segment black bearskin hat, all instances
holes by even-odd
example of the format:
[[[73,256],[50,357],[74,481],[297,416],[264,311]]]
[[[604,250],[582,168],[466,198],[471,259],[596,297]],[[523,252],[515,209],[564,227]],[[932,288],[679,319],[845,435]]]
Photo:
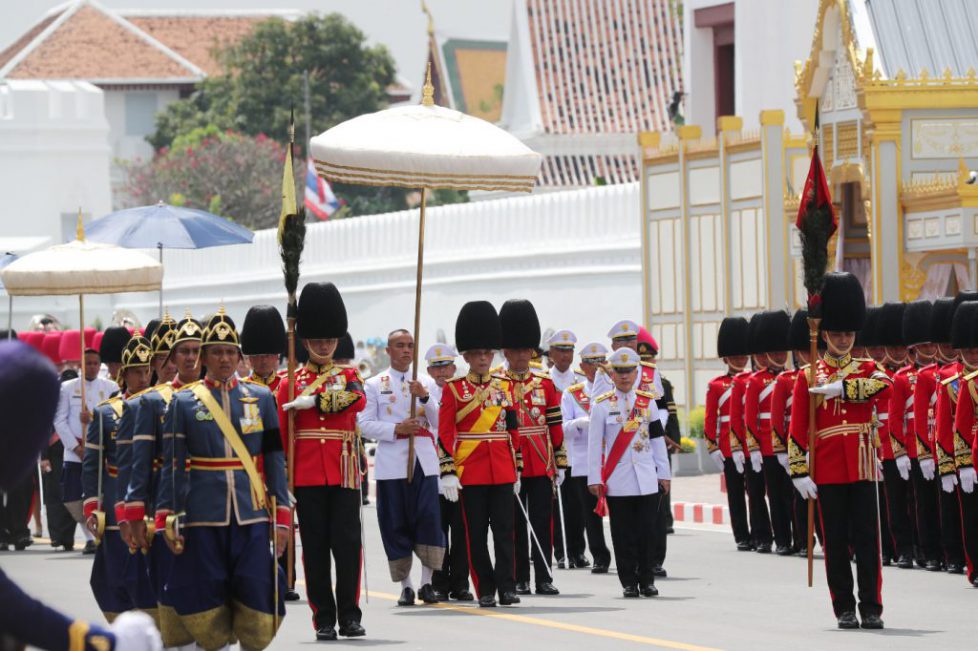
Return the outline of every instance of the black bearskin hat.
[[[539,321],[534,307],[530,301],[523,299],[510,299],[505,302],[499,312],[499,318],[502,334],[501,348],[514,349],[528,348],[535,349],[540,345],[541,331]]]
[[[766,311],[755,315],[750,324],[750,349],[753,354],[785,351],[789,350],[788,336],[791,320],[787,312],[780,310]],[[756,320],[758,325],[753,325]]]
[[[964,349],[978,346],[978,339],[975,326],[978,325],[978,302],[969,300],[961,303],[955,311],[952,319],[950,335],[951,346],[956,349]]]
[[[861,330],[856,333],[854,345],[862,347],[874,347],[883,345],[879,339],[879,323],[881,316],[881,307],[877,306],[871,306],[866,309],[864,324]]]
[[[463,305],[456,320],[455,337],[456,348],[461,352],[478,349],[486,349],[495,350],[501,348],[502,335],[499,316],[492,304],[486,301],[473,301]]]
[[[796,311],[792,318],[789,328],[788,335],[788,346],[790,350],[797,350],[808,351],[810,348],[810,336],[808,322],[807,323],[808,310],[803,308]]]
[[[861,284],[855,276],[847,272],[833,272],[825,275],[821,294],[822,311],[821,330],[844,332],[861,330],[864,324],[866,313],[865,293]]]
[[[878,339],[881,345],[888,346],[900,346],[904,345],[903,336],[903,326],[906,303],[888,302],[883,305],[880,310],[880,317],[877,325]]]
[[[931,310],[930,321],[930,334],[929,341],[933,343],[942,344],[948,344],[950,341],[950,328],[954,310],[956,306],[954,297],[942,297],[935,300]]]
[[[340,293],[333,283],[308,283],[303,288],[298,301],[297,320],[297,335],[304,339],[338,339],[346,333],[348,328],[347,314],[344,302]]]
[[[132,336],[129,330],[122,326],[113,326],[108,328],[104,331],[100,346],[99,354],[103,363],[122,363],[122,353]]]
[[[284,322],[280,313],[273,305],[255,305],[248,310],[243,323],[241,337],[242,352],[246,355],[260,355],[267,354],[284,355],[287,351],[287,336]]]
[[[355,350],[353,341],[351,335],[347,332],[340,338],[333,355],[333,360],[352,360],[355,356]]]
[[[722,358],[748,355],[748,321],[742,317],[728,317],[723,319],[718,330],[717,339],[717,356]]]
[[[904,312],[902,326],[902,335],[904,344],[908,346],[931,342],[931,317],[933,306],[928,300],[918,300],[906,305]]]

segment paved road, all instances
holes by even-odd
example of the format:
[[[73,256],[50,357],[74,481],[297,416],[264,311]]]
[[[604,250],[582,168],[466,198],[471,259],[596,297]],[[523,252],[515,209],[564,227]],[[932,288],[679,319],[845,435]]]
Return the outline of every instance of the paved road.
[[[884,648],[888,650],[929,648],[958,649],[973,646],[978,591],[967,586],[962,577],[886,568],[884,574],[885,632],[836,631],[820,561],[816,568],[816,587],[805,588],[805,560],[736,552],[728,531],[713,527],[683,528],[669,538],[668,578],[658,583],[662,595],[655,599],[623,600],[615,574],[595,576],[584,570],[556,571],[556,583],[563,593],[560,597],[525,597],[519,607],[488,609],[454,605],[399,608],[394,603],[398,589],[389,580],[372,506],[365,510],[368,534],[369,604],[363,604],[367,638],[330,644],[343,647],[479,651],[485,649],[613,648],[644,647],[693,650],[706,649],[851,649]],[[87,584],[91,559],[75,553],[55,553],[39,543],[25,552],[0,553],[0,567],[34,594],[77,615],[97,620],[100,616]],[[288,605],[288,614],[272,649],[288,649],[315,644],[307,603],[303,601]]]

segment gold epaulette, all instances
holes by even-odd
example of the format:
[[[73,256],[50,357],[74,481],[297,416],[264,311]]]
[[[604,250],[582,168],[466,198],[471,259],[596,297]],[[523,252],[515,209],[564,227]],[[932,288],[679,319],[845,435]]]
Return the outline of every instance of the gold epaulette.
[[[548,373],[536,370],[531,370],[531,375],[543,379],[550,379],[550,377]]]
[[[871,362],[875,364],[878,364],[873,358],[869,357],[865,358],[853,358],[853,361],[855,361],[863,363],[867,362]]]
[[[541,369],[543,369],[543,364],[540,362],[536,360],[532,360],[528,362],[528,366],[532,368]]]
[[[156,387],[149,387],[145,389],[134,394],[130,395],[128,399],[138,398],[149,392],[150,392],[156,389]]]
[[[654,400],[655,398],[654,394],[644,391],[640,390],[636,390],[636,395],[648,398]]]
[[[940,381],[942,386],[946,386],[950,384],[961,377],[960,372],[953,375]],[[973,376],[975,374],[971,374],[973,375],[963,378],[966,380]]]
[[[201,384],[202,380],[199,380],[183,385],[174,391],[176,392],[180,392],[184,391],[191,390],[197,385]]]
[[[111,404],[115,401],[119,401],[124,400],[122,396],[117,394],[98,403],[96,406],[99,407]]]
[[[644,361],[640,361],[640,364],[644,366],[652,368],[656,368],[656,364],[653,362],[646,361],[642,360]]]
[[[504,366],[501,364],[488,370],[487,374],[491,375],[504,374],[505,370]]]
[[[976,370],[966,375],[962,378],[965,381],[969,381],[973,379],[978,376],[978,370]]]
[[[575,374],[582,377],[586,377],[586,375],[582,369],[578,368],[577,368],[573,370]]]
[[[453,383],[461,380],[465,380],[466,378],[466,374],[462,374],[464,375],[459,375],[452,378],[447,381],[447,383]]]
[[[609,391],[607,392],[602,394],[595,399],[595,403],[603,401],[611,397],[614,393],[614,391]]]
[[[801,371],[806,371],[812,365],[809,363],[801,366],[798,370]]]
[[[576,391],[585,387],[585,383],[581,382],[580,383],[576,383],[571,385],[567,387],[566,391]]]
[[[249,376],[244,378],[240,378],[239,381],[243,383],[256,384],[256,385],[267,386],[262,383],[256,380],[251,376]]]

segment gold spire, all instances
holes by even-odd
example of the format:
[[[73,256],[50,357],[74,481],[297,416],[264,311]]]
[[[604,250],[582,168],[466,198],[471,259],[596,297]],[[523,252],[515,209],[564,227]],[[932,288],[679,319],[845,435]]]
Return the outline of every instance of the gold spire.
[[[85,241],[85,236],[83,220],[82,211],[79,206],[78,212],[76,230],[76,239],[79,241]]]
[[[427,64],[426,76],[423,91],[421,104],[424,106],[434,106],[434,88],[431,79],[431,64],[430,60]]]

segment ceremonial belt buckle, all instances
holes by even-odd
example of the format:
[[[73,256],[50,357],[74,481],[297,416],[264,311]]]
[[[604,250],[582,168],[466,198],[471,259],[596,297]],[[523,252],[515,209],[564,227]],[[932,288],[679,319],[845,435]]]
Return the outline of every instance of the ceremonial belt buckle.
[[[307,430],[297,432],[295,435],[296,440],[317,440],[321,439],[342,441],[351,440],[355,437],[356,432],[353,430]]]
[[[178,554],[183,551],[183,545],[179,539],[181,526],[180,521],[180,514],[171,514],[166,517],[165,524],[165,528],[163,533],[167,540],[174,544],[175,549]]]
[[[457,436],[459,440],[480,441],[493,441],[508,440],[509,436],[507,432],[458,432]]]
[[[96,523],[95,540],[97,545],[100,545],[103,536],[106,528],[106,513],[101,510],[97,510],[92,513],[96,519]]]

